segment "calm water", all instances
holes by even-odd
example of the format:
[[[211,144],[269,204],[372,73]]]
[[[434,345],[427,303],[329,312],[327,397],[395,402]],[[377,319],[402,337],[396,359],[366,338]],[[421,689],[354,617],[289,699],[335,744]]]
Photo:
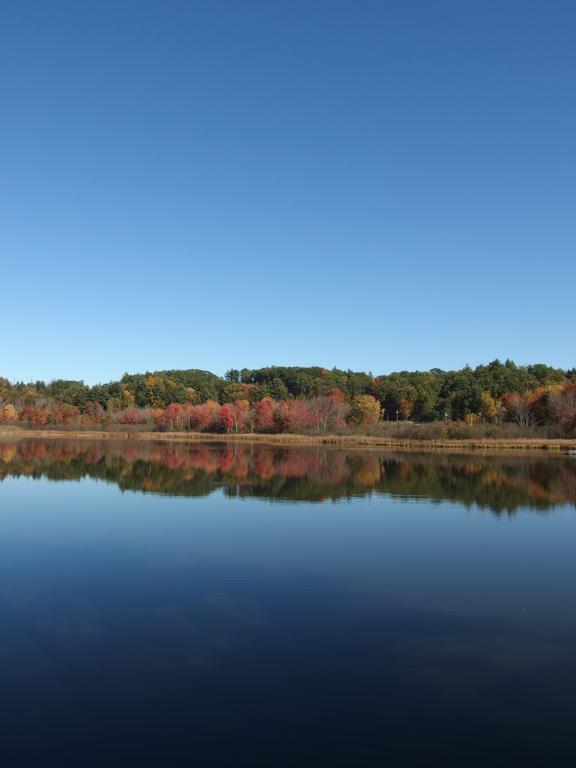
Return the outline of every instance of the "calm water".
[[[0,442],[0,754],[7,768],[31,765],[205,766],[572,765],[576,705],[576,457],[418,455],[335,450],[189,445]]]

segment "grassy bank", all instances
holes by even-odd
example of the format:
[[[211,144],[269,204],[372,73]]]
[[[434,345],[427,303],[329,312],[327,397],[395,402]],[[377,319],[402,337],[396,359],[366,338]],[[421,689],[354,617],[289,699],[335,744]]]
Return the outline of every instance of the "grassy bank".
[[[303,445],[335,445],[343,447],[371,447],[415,449],[422,450],[474,450],[495,451],[528,450],[561,452],[568,451],[576,451],[576,439],[520,438],[488,438],[484,437],[455,439],[412,438],[383,435],[307,435],[285,434],[218,434],[194,432],[116,431],[82,430],[32,429],[18,427],[0,426],[0,439],[69,439],[126,440],[173,442],[225,442],[253,443],[292,446]]]

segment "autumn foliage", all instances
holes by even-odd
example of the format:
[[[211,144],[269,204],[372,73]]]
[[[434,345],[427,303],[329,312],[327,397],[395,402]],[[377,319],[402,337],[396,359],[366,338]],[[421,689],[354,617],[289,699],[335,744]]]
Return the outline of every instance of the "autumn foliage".
[[[240,433],[318,433],[373,430],[385,422],[440,422],[472,426],[511,423],[524,430],[548,425],[565,436],[576,433],[576,370],[564,371],[539,364],[521,367],[509,361],[502,363],[496,360],[486,365],[454,371],[402,372],[380,376],[336,369],[287,367],[231,370],[223,378],[197,369],[164,371],[142,374],[125,374],[120,381],[90,387],[81,381],[56,380],[48,383],[12,383],[0,377],[0,424],[46,428],[53,426],[76,428],[88,425],[92,428],[120,429],[143,428],[178,432],[195,431],[227,434]]]
[[[290,399],[276,401],[266,397],[252,405],[246,400],[238,400],[232,403],[219,404],[213,401],[198,405],[181,404],[172,404],[157,413],[154,424],[163,431],[200,431],[230,433],[256,432],[263,433],[295,433],[344,429],[351,408],[343,399],[332,394],[308,400]]]

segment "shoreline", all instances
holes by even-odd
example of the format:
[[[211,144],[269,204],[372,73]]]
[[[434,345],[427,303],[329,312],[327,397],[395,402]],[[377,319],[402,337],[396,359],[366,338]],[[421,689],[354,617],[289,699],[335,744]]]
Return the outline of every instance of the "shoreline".
[[[412,449],[434,451],[474,450],[483,451],[541,451],[559,453],[576,451],[576,439],[540,439],[536,438],[516,439],[485,438],[481,439],[406,439],[363,435],[310,435],[288,434],[222,434],[198,432],[174,432],[81,430],[35,429],[0,426],[0,440],[13,439],[45,439],[138,441],[153,442],[192,443],[211,442],[267,444],[287,447],[292,446],[321,445],[348,448],[383,448]]]

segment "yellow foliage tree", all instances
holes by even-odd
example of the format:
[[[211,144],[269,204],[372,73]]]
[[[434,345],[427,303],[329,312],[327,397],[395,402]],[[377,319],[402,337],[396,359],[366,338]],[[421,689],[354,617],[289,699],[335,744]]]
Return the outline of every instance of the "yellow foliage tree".
[[[501,415],[503,408],[502,401],[493,397],[489,391],[482,391],[480,398],[482,417],[488,421],[498,421]]]
[[[18,421],[18,414],[15,407],[10,403],[4,405],[2,412],[2,419],[4,423],[14,423]]]
[[[359,395],[354,398],[352,408],[351,418],[354,423],[363,426],[373,425],[379,421],[382,409],[379,401],[371,395]]]

